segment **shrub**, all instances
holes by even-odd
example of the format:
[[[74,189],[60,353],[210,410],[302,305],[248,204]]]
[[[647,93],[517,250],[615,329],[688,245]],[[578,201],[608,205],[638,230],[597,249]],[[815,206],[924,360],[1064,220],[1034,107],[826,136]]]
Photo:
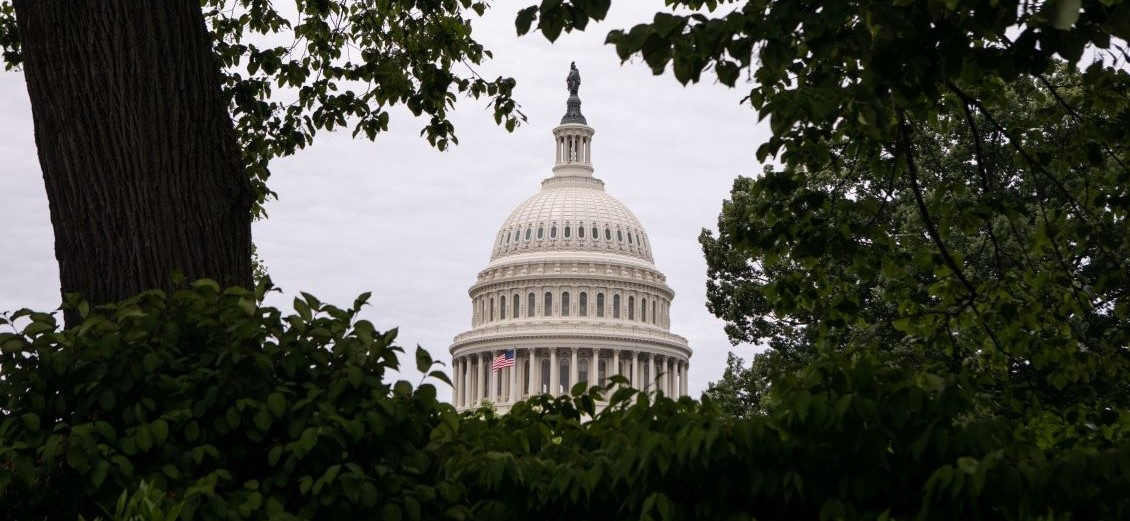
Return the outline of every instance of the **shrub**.
[[[171,295],[152,290],[115,305],[91,309],[81,301],[70,302],[86,317],[80,326],[60,332],[52,315],[21,310],[3,321],[25,324],[18,333],[0,333],[0,411],[0,511],[14,519],[87,519],[112,513],[121,491],[135,490],[143,479],[184,505],[183,519],[269,519],[435,518],[445,507],[434,486],[438,463],[427,447],[430,434],[439,423],[457,421],[453,408],[438,402],[433,384],[386,383],[387,371],[398,369],[396,331],[378,332],[370,322],[355,317],[369,296],[361,295],[350,309],[339,309],[305,294],[294,301],[294,315],[261,304],[268,285],[253,291],[221,288],[205,279]],[[428,373],[435,365],[425,351],[416,350],[417,367]]]

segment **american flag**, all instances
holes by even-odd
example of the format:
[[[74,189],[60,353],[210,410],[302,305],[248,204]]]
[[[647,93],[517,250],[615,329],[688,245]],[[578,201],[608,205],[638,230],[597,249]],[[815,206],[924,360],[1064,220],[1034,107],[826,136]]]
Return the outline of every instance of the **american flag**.
[[[512,350],[507,350],[493,359],[492,370],[499,370],[503,368],[515,366],[515,350],[511,349]]]

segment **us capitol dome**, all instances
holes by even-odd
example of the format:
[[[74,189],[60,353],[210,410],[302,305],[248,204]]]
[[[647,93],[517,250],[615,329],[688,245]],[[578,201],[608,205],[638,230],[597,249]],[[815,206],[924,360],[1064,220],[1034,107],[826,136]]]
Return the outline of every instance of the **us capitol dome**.
[[[490,261],[469,290],[472,306],[471,329],[456,336],[450,348],[454,388],[453,401],[458,410],[474,409],[486,400],[502,413],[519,401],[538,394],[565,395],[576,381],[602,386],[610,375],[621,374],[637,389],[674,396],[686,395],[690,350],[686,339],[670,332],[669,309],[674,293],[654,263],[650,241],[641,223],[624,204],[604,191],[604,182],[594,176],[591,142],[594,132],[582,114],[578,91],[581,79],[574,64],[567,79],[570,94],[565,115],[553,131],[555,164],[552,175],[542,181],[540,191],[514,209],[495,236]]]

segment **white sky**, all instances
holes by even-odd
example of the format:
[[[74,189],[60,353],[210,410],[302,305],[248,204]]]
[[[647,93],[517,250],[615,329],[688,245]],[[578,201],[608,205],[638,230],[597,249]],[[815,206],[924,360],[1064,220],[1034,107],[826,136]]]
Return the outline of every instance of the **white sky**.
[[[583,112],[596,132],[593,142],[593,165],[609,193],[628,205],[649,233],[656,264],[677,294],[672,306],[672,332],[686,337],[692,349],[690,391],[695,397],[722,374],[729,345],[720,322],[705,310],[705,263],[697,238],[702,228],[713,228],[734,177],[761,171],[753,153],[770,135],[749,106],[739,104],[748,88],[729,89],[709,81],[684,88],[668,74],[656,78],[642,62],[621,64],[612,46],[601,45],[608,30],[647,21],[663,2],[615,2],[608,19],[583,33],[565,34],[553,45],[538,34],[516,38],[513,23],[515,12],[533,1],[499,1],[475,26],[475,37],[496,55],[478,71],[486,78],[505,75],[517,78],[516,96],[530,121],[512,134],[496,126],[484,101],[461,100],[453,117],[461,144],[445,152],[434,151],[418,133],[424,123],[397,109],[388,132],[373,142],[351,139],[349,132],[319,134],[314,146],[274,164],[270,185],[280,198],[268,204],[269,219],[254,224],[254,240],[274,282],[286,292],[268,301],[285,309],[300,290],[336,305],[347,307],[360,292],[373,291],[372,304],[361,314],[382,329],[400,327],[399,343],[410,352],[403,362],[412,367],[411,353],[418,343],[446,362],[452,337],[470,327],[471,306],[467,291],[487,262],[497,230],[512,209],[536,192],[553,165],[552,129],[565,112],[565,77],[571,60],[581,71]],[[6,166],[0,174],[0,310],[57,308],[60,298],[48,207],[35,150],[30,110],[22,73],[0,73],[0,154]],[[732,348],[748,361],[752,347]],[[450,397],[450,389],[440,385],[441,398]]]

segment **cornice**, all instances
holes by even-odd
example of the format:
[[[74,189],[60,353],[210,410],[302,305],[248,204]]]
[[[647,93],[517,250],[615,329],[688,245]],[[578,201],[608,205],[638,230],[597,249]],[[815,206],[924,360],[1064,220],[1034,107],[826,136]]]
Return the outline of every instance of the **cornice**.
[[[462,333],[456,336],[449,350],[452,354],[481,344],[511,341],[522,339],[537,339],[552,340],[558,343],[567,343],[570,339],[578,341],[599,340],[626,342],[650,345],[658,348],[676,350],[688,358],[692,352],[685,338],[654,326],[635,324],[631,325],[585,320],[556,320],[552,322],[541,320],[524,320],[519,319],[508,323],[500,323],[483,326]]]

